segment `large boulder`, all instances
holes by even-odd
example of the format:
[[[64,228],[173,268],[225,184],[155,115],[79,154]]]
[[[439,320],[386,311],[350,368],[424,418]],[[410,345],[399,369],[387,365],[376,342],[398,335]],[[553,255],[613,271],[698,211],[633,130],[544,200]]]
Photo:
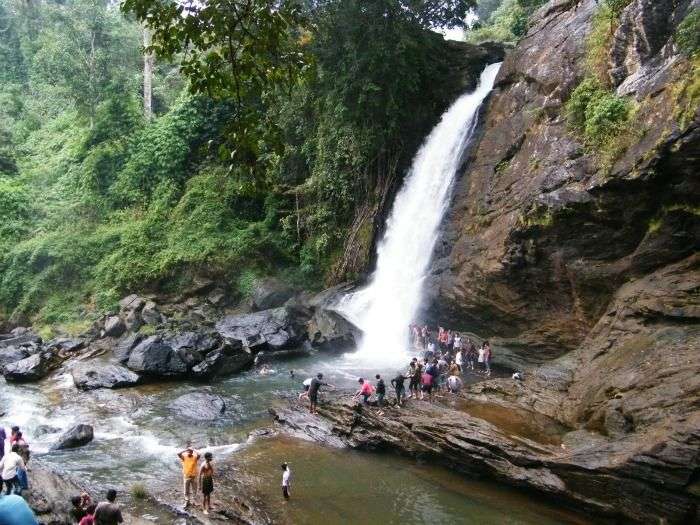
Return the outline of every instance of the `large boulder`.
[[[0,348],[5,348],[11,346],[24,346],[33,343],[40,344],[42,338],[30,331],[23,331],[23,332],[4,334],[0,337]]]
[[[60,351],[67,352],[74,352],[84,348],[85,344],[83,340],[78,338],[74,338],[60,337],[61,338],[56,338],[46,343],[46,348],[54,348]]]
[[[144,306],[141,312],[141,317],[144,323],[150,325],[157,325],[163,323],[163,316],[159,311],[155,302],[149,300]]]
[[[128,360],[127,365],[131,370],[153,376],[167,377],[182,376],[188,372],[188,365],[181,357],[179,353],[168,344],[162,340],[162,336],[158,335],[154,335],[146,338],[137,345],[131,352]]]
[[[125,297],[119,301],[120,312],[124,312],[124,313],[133,311],[138,312],[143,308],[147,301],[135,294],[130,295]]]
[[[71,371],[74,383],[77,388],[83,390],[90,390],[102,388],[108,388],[112,389],[136,385],[140,379],[138,375],[130,370],[120,365],[93,361],[77,364]]]
[[[19,361],[26,358],[30,355],[26,349],[22,347],[9,346],[9,347],[0,348],[0,367],[12,363]]]
[[[224,399],[220,396],[209,393],[201,392],[188,393],[177,398],[168,405],[169,410],[177,417],[185,420],[206,421],[212,421],[218,418],[225,412],[226,406]]]
[[[51,450],[64,450],[70,448],[77,448],[88,444],[94,437],[94,432],[92,426],[80,424],[73,427],[66,431],[59,437],[57,442],[51,447]]]
[[[2,372],[7,382],[28,382],[37,381],[45,377],[60,364],[60,360],[52,351],[42,351],[20,360],[3,366]]]
[[[253,364],[254,358],[252,354],[248,350],[243,348],[240,340],[226,340],[219,348],[207,354],[203,361],[192,368],[191,373],[196,379],[205,380],[230,375],[239,372],[248,368]]]
[[[257,311],[266,310],[279,307],[285,304],[288,300],[294,296],[297,290],[283,282],[275,278],[261,279],[255,285],[251,297],[251,305],[252,309]]]
[[[285,307],[281,307],[254,313],[228,316],[222,319],[216,324],[216,328],[221,335],[228,338],[241,340],[245,346],[255,351],[266,350],[272,351],[297,347],[303,343],[307,337],[305,324],[308,320],[303,312],[299,310]]]
[[[115,358],[121,363],[123,364],[127,362],[132,351],[145,337],[141,334],[138,333],[129,335],[121,339],[112,350]]]
[[[118,316],[110,316],[105,320],[104,331],[104,335],[108,337],[118,337],[122,335],[125,331],[126,327],[122,319]]]
[[[360,334],[360,330],[336,312],[329,310],[320,308],[315,311],[308,325],[308,332],[312,346],[323,351],[333,350],[336,351],[344,351],[355,347],[358,338]]]
[[[61,435],[58,440],[51,448],[53,450],[60,450],[76,448],[86,445],[94,439],[94,431],[92,425],[78,424]]]

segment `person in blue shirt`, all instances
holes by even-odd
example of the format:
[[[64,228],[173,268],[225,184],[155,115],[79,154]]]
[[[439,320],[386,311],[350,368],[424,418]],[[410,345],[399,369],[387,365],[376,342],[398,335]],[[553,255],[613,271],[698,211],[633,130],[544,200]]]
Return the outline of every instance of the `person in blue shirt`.
[[[39,525],[32,510],[23,498],[17,495],[0,496],[0,525]]]

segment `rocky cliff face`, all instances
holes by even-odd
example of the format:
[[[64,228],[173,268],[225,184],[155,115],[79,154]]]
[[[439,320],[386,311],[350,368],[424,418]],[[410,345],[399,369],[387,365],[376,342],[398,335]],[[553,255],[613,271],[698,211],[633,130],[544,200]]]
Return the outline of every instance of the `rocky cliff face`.
[[[698,106],[699,65],[681,54],[674,41],[675,30],[697,0],[632,0],[624,9],[595,67],[591,64],[591,42],[601,2],[560,0],[550,2],[536,13],[528,36],[506,57],[484,116],[482,139],[470,156],[468,168],[457,184],[433,265],[431,311],[443,324],[491,338],[502,345],[501,356],[529,372],[528,379],[516,388],[511,381],[493,380],[477,388],[472,394],[546,414],[576,430],[591,433],[571,446],[592,473],[622,473],[634,495],[623,495],[625,483],[589,494],[588,499],[640,521],[698,519],[698,484],[700,477],[700,260],[697,253],[700,237],[700,113]],[[584,142],[567,121],[566,104],[581,81],[594,73],[612,92],[633,102],[634,112],[615,151],[600,151]],[[684,501],[682,511],[670,508],[646,518],[634,509],[644,498],[670,491]],[[567,489],[580,490],[584,477],[562,479]]]
[[[525,39],[505,59],[487,110],[481,141],[457,187],[435,263],[434,286],[439,295],[435,303],[439,318],[450,325],[499,338],[513,347],[521,347],[520,358],[537,364],[575,349],[604,315],[615,294],[630,280],[643,278],[696,252],[700,229],[698,207],[698,148],[700,141],[697,107],[683,108],[698,101],[682,90],[683,83],[698,76],[697,68],[677,51],[673,41],[675,29],[692,2],[635,0],[624,10],[603,64],[610,84],[619,94],[633,98],[637,110],[630,124],[634,132],[615,155],[605,159],[573,133],[565,115],[565,105],[575,87],[590,72],[587,41],[598,3],[593,0],[578,2],[561,0],[548,3],[534,17],[536,22]]]

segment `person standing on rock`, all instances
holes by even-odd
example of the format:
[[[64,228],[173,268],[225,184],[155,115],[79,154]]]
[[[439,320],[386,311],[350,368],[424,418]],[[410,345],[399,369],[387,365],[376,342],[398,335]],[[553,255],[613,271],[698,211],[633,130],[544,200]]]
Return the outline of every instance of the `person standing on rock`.
[[[460,373],[463,369],[464,359],[464,354],[462,350],[460,344],[460,348],[457,352],[455,358],[455,362],[460,371]]]
[[[283,496],[285,500],[289,500],[291,494],[290,489],[291,491],[291,471],[289,467],[288,463],[284,462],[281,466],[283,472],[282,479],[282,488]]]
[[[15,444],[11,447],[11,451],[0,459],[0,475],[2,483],[0,486],[0,492],[2,489],[2,485],[4,485],[6,490],[5,494],[9,495],[14,492],[17,493],[21,491],[18,474],[17,473],[18,469],[26,469],[25,464],[22,458],[19,454],[19,446]]]
[[[195,500],[197,489],[196,481],[198,473],[198,462],[201,455],[193,449],[188,442],[187,448],[177,454],[182,463],[183,473],[184,508],[188,508],[190,504],[190,494]]]
[[[380,408],[384,405],[384,400],[386,393],[386,386],[384,381],[381,377],[379,373],[375,377],[377,381],[375,389],[377,396],[377,403]]]
[[[5,430],[1,425],[0,427],[0,458],[1,460],[4,455],[5,451],[5,442],[7,438]]]
[[[475,369],[475,365],[477,358],[477,352],[476,348],[474,344],[471,340],[467,340],[467,350],[466,355],[467,359],[467,363],[470,369],[473,370]]]
[[[309,388],[313,379],[313,378],[309,377],[303,381],[303,391],[299,394],[298,399],[300,402],[304,397],[308,398],[308,394]]]
[[[211,508],[211,495],[214,490],[213,478],[214,472],[212,464],[212,454],[208,452],[204,454],[204,462],[200,469],[199,475],[200,481],[200,486],[203,497],[202,505],[204,514],[208,515]]]
[[[22,433],[18,427],[13,427],[13,435],[11,438],[11,444],[19,446],[19,454],[22,458],[24,460],[25,464],[28,463],[30,456],[29,446],[27,442],[24,438]]]
[[[403,402],[405,399],[405,388],[404,383],[407,378],[400,370],[396,376],[391,380],[391,384],[395,390],[396,400],[397,406],[402,406]]]
[[[491,363],[492,353],[490,343],[487,341],[485,341],[482,348],[483,350],[483,360],[486,376],[490,376],[491,372],[490,363]]]
[[[410,364],[408,372],[408,375],[410,379],[409,386],[409,397],[417,400],[420,387],[422,370],[420,363],[414,358]]]
[[[318,373],[315,379],[314,377],[310,383],[308,393],[310,414],[316,414],[317,412],[318,396],[321,386],[327,386],[331,388],[336,388],[333,386],[326,382],[323,382],[323,373]]]
[[[101,502],[96,506],[94,514],[94,521],[95,525],[117,525],[124,522],[119,506],[115,503],[117,494],[116,490],[112,489],[109,489],[106,494],[106,501]]]

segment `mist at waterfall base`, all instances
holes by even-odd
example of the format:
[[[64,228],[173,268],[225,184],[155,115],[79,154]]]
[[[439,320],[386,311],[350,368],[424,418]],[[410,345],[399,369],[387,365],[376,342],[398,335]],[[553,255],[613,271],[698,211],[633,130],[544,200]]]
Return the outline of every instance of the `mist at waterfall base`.
[[[368,286],[343,298],[336,307],[337,311],[362,330],[363,336],[357,352],[347,356],[356,361],[389,364],[405,364],[409,339],[408,327],[415,319],[421,305],[424,284],[440,224],[449,205],[454,180],[476,128],[480,106],[492,89],[501,63],[488,65],[482,73],[477,88],[472,92],[462,95],[443,115],[440,121],[428,136],[416,155],[402,188],[396,198],[386,225],[385,234],[378,247],[377,267]]]

